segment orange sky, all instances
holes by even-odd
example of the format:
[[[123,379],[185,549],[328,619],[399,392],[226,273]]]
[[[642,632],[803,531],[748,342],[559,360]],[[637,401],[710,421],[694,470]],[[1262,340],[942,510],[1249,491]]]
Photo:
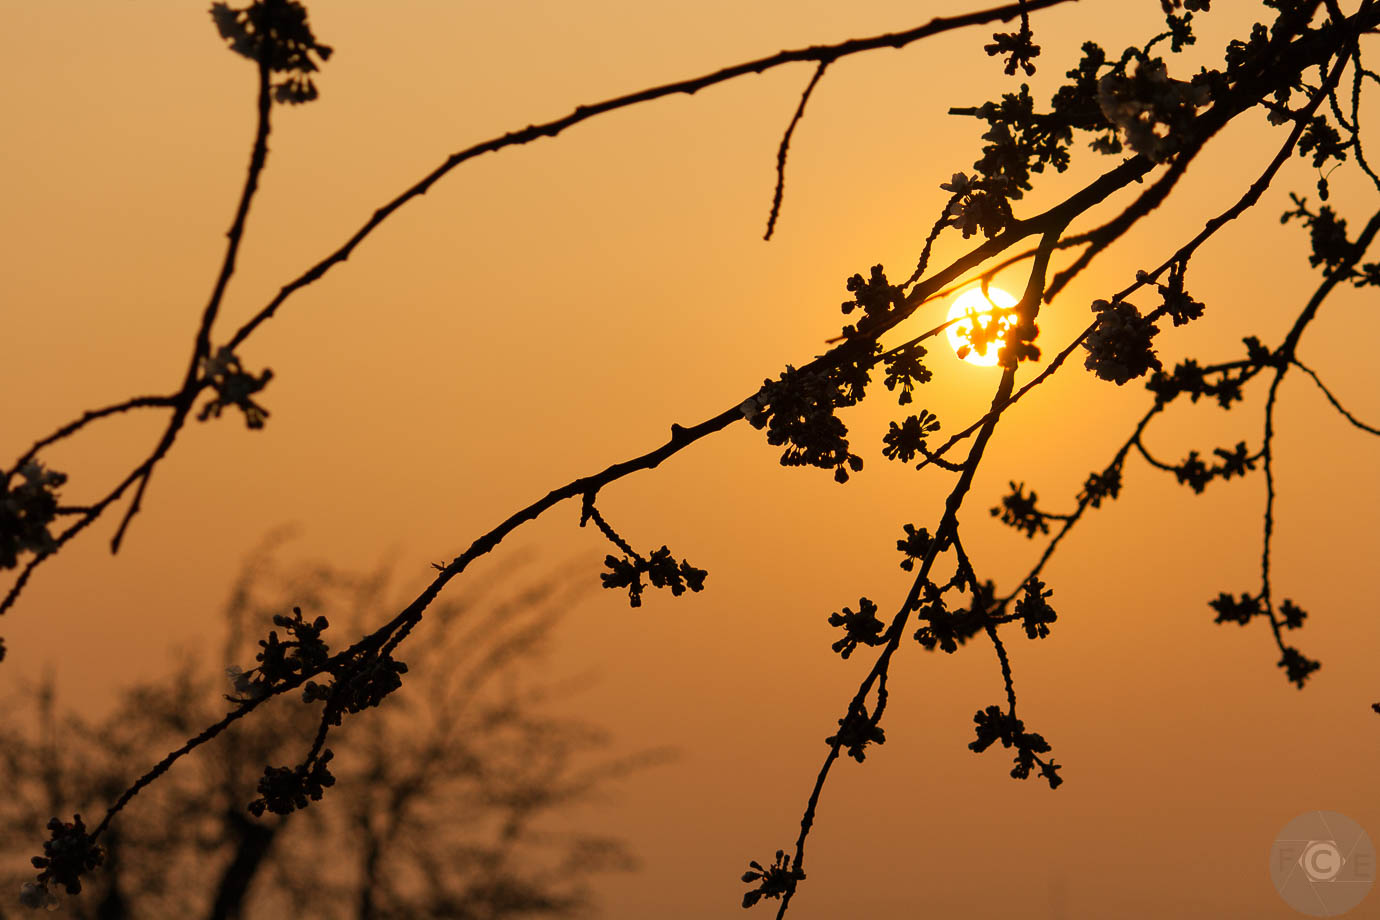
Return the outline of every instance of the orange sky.
[[[556,138],[468,163],[396,215],[343,265],[293,299],[239,351],[249,368],[272,367],[267,428],[248,432],[237,416],[190,426],[157,472],[121,555],[110,556],[111,515],[42,567],[0,629],[8,646],[0,690],[53,664],[65,693],[100,707],[125,681],[163,668],[175,646],[217,648],[220,602],[243,554],[276,524],[301,524],[293,552],[362,567],[394,553],[412,582],[546,490],[663,443],[670,423],[693,424],[737,403],[787,363],[803,364],[839,329],[845,278],[880,261],[904,278],[946,194],[937,186],[975,159],[981,127],[943,113],[1014,86],[982,52],[990,27],[838,62],[816,91],[793,145],[777,238],[762,242],[778,139],[812,70],[805,64],[601,117]],[[1067,781],[1058,791],[1009,779],[1004,752],[970,753],[973,711],[1003,698],[991,646],[976,642],[950,658],[904,643],[893,668],[886,746],[836,766],[817,819],[794,917],[1296,917],[1271,888],[1266,855],[1278,829],[1306,809],[1342,811],[1380,839],[1374,661],[1379,632],[1373,584],[1380,445],[1346,425],[1300,375],[1289,376],[1278,409],[1275,590],[1312,614],[1296,644],[1325,665],[1302,693],[1284,681],[1266,625],[1216,627],[1208,599],[1257,587],[1262,478],[1216,482],[1200,497],[1132,459],[1123,497],[1080,523],[1047,571],[1060,619],[1046,642],[1008,638],[1023,718],[1051,742]],[[600,685],[573,704],[629,747],[676,744],[680,760],[637,776],[581,818],[632,843],[644,870],[599,883],[606,917],[738,917],[745,863],[789,846],[831,730],[872,658],[837,659],[825,616],[865,594],[893,610],[910,586],[893,547],[904,522],[933,527],[952,478],[885,462],[877,444],[896,409],[883,394],[844,416],[868,467],[842,488],[824,471],[782,469],[760,433],[739,425],[601,493],[600,510],[638,547],[668,546],[710,572],[704,593],[630,609],[613,591],[595,596],[569,617],[551,662],[556,672],[598,671]],[[253,66],[224,50],[201,3],[39,4],[0,0],[1,97],[0,344],[0,432],[11,455],[84,409],[178,386],[243,178],[255,117]],[[275,109],[271,152],[215,342],[450,152],[585,103],[780,50],[909,27],[967,3],[479,3],[350,1],[310,6],[317,37],[336,48],[311,106]],[[1102,468],[1150,401],[1143,388],[1094,381],[1074,361],[999,426],[961,520],[978,571],[1008,590],[1042,549],[986,516],[1010,479],[1023,480],[1056,509],[1068,506],[1089,470]],[[1155,340],[1162,358],[1235,359],[1247,333],[1276,345],[1316,283],[1300,228],[1277,223],[1290,189],[1310,193],[1317,174],[1294,160],[1255,211],[1204,246],[1188,277],[1208,316]],[[1167,206],[1101,259],[1041,315],[1042,345],[1058,346],[1088,323],[1090,300],[1112,295],[1232,202],[1282,138],[1253,113],[1211,145]],[[1355,415],[1375,423],[1373,291],[1335,293],[1299,349]],[[1035,16],[1041,103],[1089,37],[1116,51],[1153,28],[1159,4],[1087,0]],[[74,503],[102,493],[153,445],[159,417],[108,420],[47,454]],[[1165,459],[1260,438],[1261,385],[1243,407],[1175,406],[1148,438]],[[608,547],[569,503],[519,532],[472,571],[477,578],[522,549],[553,562],[585,558],[593,581]],[[935,379],[916,398],[956,432],[985,408],[998,374],[935,353]],[[1246,4],[1222,5],[1179,74],[1216,63]],[[1046,177],[1017,213],[1043,209],[1106,165],[1083,154],[1068,175]],[[1370,206],[1350,164],[1331,176],[1334,204],[1359,227]],[[935,247],[938,265],[967,249],[953,233]]]

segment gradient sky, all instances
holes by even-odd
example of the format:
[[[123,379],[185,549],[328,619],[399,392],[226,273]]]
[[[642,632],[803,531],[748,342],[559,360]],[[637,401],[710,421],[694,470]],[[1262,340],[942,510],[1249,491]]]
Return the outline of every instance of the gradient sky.
[[[689,425],[719,413],[838,333],[845,278],[879,261],[904,278],[946,195],[938,185],[976,159],[981,127],[945,112],[1015,86],[982,51],[990,26],[842,61],[828,71],[795,137],[777,238],[762,242],[778,141],[812,69],[804,64],[601,117],[559,137],[469,162],[390,220],[343,265],[293,299],[239,351],[248,368],[272,367],[267,428],[248,432],[237,416],[190,426],[157,472],[122,553],[110,556],[111,514],[43,567],[0,628],[9,648],[0,691],[53,666],[65,694],[98,712],[125,682],[166,668],[173,648],[218,648],[220,603],[242,555],[275,525],[301,525],[292,553],[366,567],[392,554],[409,584],[546,490],[664,443],[671,422]],[[1079,524],[1046,572],[1060,620],[1043,643],[1007,634],[1023,719],[1051,742],[1067,781],[1059,790],[1010,779],[1005,752],[970,753],[973,711],[1003,699],[991,646],[976,642],[950,657],[904,643],[893,666],[885,746],[836,765],[819,812],[793,917],[1298,917],[1271,888],[1267,859],[1273,836],[1301,811],[1339,810],[1380,838],[1374,565],[1380,444],[1348,426],[1300,374],[1289,375],[1278,404],[1275,590],[1312,614],[1294,641],[1324,666],[1302,693],[1285,681],[1266,625],[1214,626],[1209,598],[1257,588],[1264,485],[1259,474],[1192,492],[1133,458],[1122,497]],[[879,442],[896,407],[882,394],[844,416],[868,467],[844,487],[820,470],[783,470],[761,434],[741,424],[601,493],[600,509],[636,547],[669,547],[711,573],[704,593],[629,609],[619,594],[595,592],[565,623],[549,667],[601,676],[570,708],[609,727],[623,748],[675,744],[680,759],[637,776],[578,819],[630,841],[644,869],[599,883],[606,917],[736,918],[745,863],[789,846],[833,728],[871,658],[837,659],[826,615],[864,594],[893,610],[911,583],[893,547],[904,522],[934,528],[951,476],[885,462]],[[87,408],[177,387],[220,257],[253,136],[255,72],[223,47],[201,2],[1,3],[0,149],[1,434],[11,455]],[[379,206],[459,148],[606,97],[789,48],[889,31],[971,7],[953,2],[484,3],[335,1],[309,7],[317,37],[336,48],[311,106],[275,109],[269,159],[215,342],[343,240]],[[1024,481],[1055,509],[1068,507],[1089,470],[1102,469],[1151,400],[1143,388],[1098,382],[1073,362],[1002,421],[961,518],[978,572],[1008,591],[1042,549],[986,516],[1011,480]],[[1290,190],[1311,192],[1317,174],[1295,159],[1255,210],[1201,249],[1187,280],[1207,317],[1155,340],[1163,360],[1238,358],[1243,334],[1276,345],[1316,283],[1301,228],[1278,224]],[[1103,257],[1041,315],[1042,344],[1052,351],[1089,322],[1089,301],[1113,294],[1233,201],[1283,138],[1254,112],[1213,142],[1167,205]],[[1374,292],[1343,289],[1306,334],[1299,352],[1358,417],[1376,423]],[[1142,41],[1159,18],[1155,0],[1086,0],[1034,16],[1041,67],[1031,86],[1042,104],[1089,37],[1114,50]],[[162,416],[107,420],[47,454],[73,503],[102,494],[153,446]],[[1260,438],[1263,385],[1240,408],[1176,405],[1147,438],[1164,459]],[[522,550],[552,563],[586,559],[592,583],[609,548],[568,503],[518,532],[471,572],[479,579]],[[915,399],[956,432],[985,408],[998,375],[936,349],[933,381]],[[1220,62],[1220,47],[1250,19],[1239,2],[1210,14],[1178,75]],[[1042,210],[1107,165],[1080,148],[1072,171],[1042,180],[1017,213]],[[1350,163],[1331,175],[1334,204],[1359,227],[1371,206]],[[935,247],[938,265],[967,249],[955,232]],[[936,303],[915,332],[942,318]]]

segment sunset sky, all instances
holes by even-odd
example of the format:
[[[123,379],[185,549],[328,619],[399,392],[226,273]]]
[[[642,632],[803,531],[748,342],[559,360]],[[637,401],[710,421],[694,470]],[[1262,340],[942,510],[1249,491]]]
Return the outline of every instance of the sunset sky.
[[[741,402],[767,378],[818,355],[839,331],[845,279],[878,263],[903,280],[949,194],[938,187],[977,158],[983,125],[947,113],[1018,87],[983,50],[990,25],[843,60],[828,69],[794,137],[776,238],[763,242],[779,140],[814,69],[805,63],[598,117],[559,136],[468,162],[394,216],[322,280],[296,295],[237,352],[249,370],[272,368],[266,428],[249,432],[238,413],[188,426],[156,473],[120,554],[108,551],[123,502],[38,570],[16,608],[1,618],[0,697],[51,669],[67,702],[99,714],[128,682],[165,671],[183,651],[220,649],[219,608],[243,555],[278,525],[299,525],[289,555],[362,568],[395,558],[400,584],[414,592],[475,538],[551,489],[662,445],[673,422],[688,427]],[[1011,780],[1009,751],[969,752],[974,711],[1005,699],[997,658],[984,640],[948,656],[905,640],[892,666],[885,744],[835,766],[817,817],[792,918],[1297,918],[1271,887],[1268,858],[1275,835],[1302,811],[1346,813],[1380,841],[1376,564],[1380,442],[1350,427],[1297,370],[1283,382],[1277,412],[1274,590],[1311,614],[1290,640],[1324,665],[1302,692],[1286,681],[1267,624],[1215,626],[1209,599],[1258,589],[1264,477],[1216,481],[1200,496],[1132,456],[1122,496],[1080,522],[1045,571],[1059,619],[1044,642],[1004,630],[1025,724],[1051,742],[1066,783]],[[709,573],[704,592],[629,608],[624,593],[593,591],[565,620],[545,666],[554,674],[597,673],[596,685],[564,706],[610,730],[617,750],[674,745],[677,760],[636,775],[575,817],[586,827],[627,839],[643,868],[598,880],[602,917],[708,918],[773,915],[775,904],[741,912],[746,862],[791,847],[829,736],[873,658],[867,649],[841,662],[826,616],[866,594],[890,616],[911,586],[895,548],[905,522],[934,529],[954,476],[883,459],[886,424],[924,407],[955,433],[987,409],[1000,369],[969,366],[936,338],[930,382],[900,411],[876,374],[871,400],[842,414],[866,468],[841,487],[827,471],[783,468],[762,433],[740,423],[599,494],[602,514],[644,554],[664,545]],[[244,178],[254,131],[256,69],[226,49],[200,1],[1,3],[0,378],[4,465],[82,410],[179,387]],[[509,2],[309,3],[316,36],[335,48],[311,105],[274,108],[269,158],[213,343],[218,343],[394,196],[459,149],[588,103],[791,48],[902,29],[976,7],[965,2]],[[960,519],[977,570],[1008,593],[1044,549],[988,516],[1013,479],[1065,511],[1090,471],[1103,469],[1152,400],[1139,381],[1120,387],[1091,377],[1078,355],[999,424]],[[1292,191],[1315,196],[1316,171],[1295,157],[1256,209],[1205,244],[1187,274],[1205,318],[1154,340],[1163,363],[1244,358],[1243,335],[1277,345],[1317,283],[1303,228],[1278,222]],[[1120,291],[1236,200],[1286,136],[1256,110],[1215,138],[1170,199],[1041,312],[1039,342],[1050,355],[1088,325],[1090,301]],[[1375,289],[1341,287],[1306,333],[1298,352],[1356,417],[1377,425]],[[1033,15],[1040,71],[1028,81],[1042,107],[1090,38],[1116,53],[1163,25],[1156,0],[1082,0]],[[150,452],[166,416],[153,412],[101,421],[44,454],[72,505],[97,499]],[[446,590],[457,595],[526,557],[555,568],[578,560],[594,586],[609,546],[569,501],[518,531]],[[1264,380],[1231,412],[1182,400],[1151,426],[1146,442],[1165,460],[1261,440]],[[1218,4],[1170,72],[1187,78],[1255,20],[1243,2]],[[1077,141],[1070,172],[1039,176],[1017,215],[1038,213],[1114,164]],[[1356,229],[1374,212],[1374,190],[1351,162],[1331,174],[1332,204]],[[973,246],[951,230],[935,245],[940,266]],[[942,322],[948,299],[907,321],[911,335]],[[1088,230],[1131,200],[1132,188],[1071,228]],[[1352,915],[1375,916],[1378,893]]]

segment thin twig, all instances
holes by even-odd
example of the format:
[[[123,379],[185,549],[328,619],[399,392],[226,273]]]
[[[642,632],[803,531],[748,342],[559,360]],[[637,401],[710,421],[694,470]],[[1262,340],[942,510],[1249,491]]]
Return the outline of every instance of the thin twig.
[[[1348,421],[1356,427],[1373,435],[1380,435],[1380,429],[1363,423],[1342,406],[1336,398],[1322,382],[1315,372],[1295,358],[1291,362],[1310,376],[1333,407]]]
[[[123,402],[95,410],[86,411],[80,418],[68,423],[49,435],[35,442],[16,462],[12,468],[12,473],[17,471],[36,455],[39,450],[55,442],[71,435],[92,421],[138,408],[151,407],[172,407],[176,402],[177,396],[145,396],[131,398]]]
[[[916,468],[923,468],[927,463],[936,462],[957,443],[967,438],[977,431],[991,419],[998,417],[1059,369],[1066,360],[1097,326],[1095,321],[1055,356],[1048,366],[1001,405],[995,405],[985,414],[966,428],[950,437],[944,444],[927,456],[927,461]]]
[[[900,49],[920,39],[969,26],[1009,20],[1025,9],[1033,11],[1076,0],[1031,0],[951,17],[936,17],[926,24],[908,30],[787,51],[721,69],[705,75],[647,89],[582,106],[561,118],[533,125],[479,143],[454,154],[417,183],[377,210],[345,244],[279,291],[272,301],[241,327],[229,340],[229,347],[235,348],[260,324],[270,318],[293,292],[321,278],[331,267],[347,259],[357,245],[394,212],[415,197],[425,194],[437,181],[461,163],[490,152],[554,136],[579,123],[610,111],[677,94],[693,94],[702,89],[749,74],[758,74],[780,66],[801,62],[830,63],[844,57],[882,48]]]
[[[788,151],[795,130],[802,117],[809,99],[830,63],[829,61],[821,61],[802,94],[799,104],[783,136],[778,150],[776,170],[777,176],[772,205],[763,239],[769,241],[773,235],[784,193],[785,168]]]
[[[1062,527],[1051,539],[1037,562],[1011,593],[1002,599],[998,609],[1004,610],[1023,586],[1039,575],[1061,542],[1078,522],[1088,507],[1092,506],[1092,496],[1085,491],[1079,498],[1075,511],[1067,516]],[[1118,450],[1111,463],[1104,467],[1104,471],[1113,470],[1120,472],[1126,456],[1133,444],[1138,443],[1141,435],[1151,419],[1165,408],[1165,403],[1158,400],[1142,418],[1131,435]]]
[[[1266,500],[1264,513],[1261,562],[1261,592],[1259,596],[1270,622],[1277,643],[1283,650],[1283,642],[1273,605],[1271,591],[1271,552],[1274,527],[1274,506],[1276,494],[1274,483],[1273,456],[1274,412],[1278,390],[1288,365],[1285,365],[1277,370],[1270,387],[1264,413],[1264,431],[1263,466],[1266,485]]]
[[[123,809],[141,790],[168,771],[176,761],[201,745],[215,738],[236,721],[248,714],[270,697],[244,703],[167,755],[123,792],[108,809],[103,819],[89,834],[93,840],[99,837],[107,828],[117,813]]]
[[[593,520],[596,526],[608,540],[628,556],[639,563],[643,562],[642,557],[612,528],[598,511],[594,504],[595,492],[586,492],[583,498],[580,526],[584,527],[587,521]]]
[[[139,485],[111,543],[112,553],[117,552],[127,527],[139,508],[153,468],[170,449],[203,384],[198,379],[202,360],[209,351],[210,329],[235,266],[235,261],[251,201],[266,159],[270,109],[272,100],[267,63],[260,62],[259,69],[258,122],[246,181],[228,237],[227,250],[210,299],[204,311],[181,390],[172,397],[144,397],[91,413],[66,426],[69,434],[90,421],[140,404],[169,406],[175,411],[154,451],[107,495],[91,506],[86,514],[57,538],[49,551],[35,556],[25,567],[0,604],[0,615],[13,606],[37,567],[93,522],[136,481]],[[38,444],[52,443],[55,438],[51,437]]]

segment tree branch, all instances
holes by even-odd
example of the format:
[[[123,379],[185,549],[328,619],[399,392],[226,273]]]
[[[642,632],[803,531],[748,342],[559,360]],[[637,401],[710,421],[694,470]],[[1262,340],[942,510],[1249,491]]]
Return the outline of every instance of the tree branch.
[[[171,447],[192,406],[200,387],[198,383],[202,361],[210,353],[210,332],[229,281],[234,272],[237,255],[251,203],[258,186],[258,180],[266,162],[272,100],[268,60],[260,60],[258,64],[259,87],[257,105],[258,116],[256,133],[245,183],[228,236],[226,252],[210,298],[205,308],[195,339],[194,347],[177,401],[173,417],[149,460],[143,465],[135,495],[111,542],[111,553],[118,552],[123,537],[132,519],[140,508],[143,496],[155,466]]]
[[[836,43],[784,51],[702,75],[581,106],[562,118],[530,126],[476,144],[452,155],[421,180],[376,211],[345,244],[282,289],[276,297],[233,335],[228,344],[233,350],[263,322],[272,317],[280,305],[297,290],[318,280],[333,266],[348,259],[355,247],[389,216],[412,199],[426,193],[432,185],[457,166],[483,154],[557,135],[573,126],[601,114],[677,94],[689,94],[749,74],[758,74],[783,65],[804,62],[827,64],[852,55],[883,48],[900,49],[916,41],[945,32],[976,25],[1013,19],[1024,10],[1035,11],[1077,0],[1024,0],[991,9],[948,17],[936,17],[926,24],[907,30]]]
[[[823,61],[818,66],[815,72],[802,94],[800,102],[782,138],[777,155],[777,179],[770,213],[763,239],[769,241],[773,235],[784,193],[785,167],[788,150],[794,132],[803,115],[806,105],[815,88],[829,65],[829,61]]]

